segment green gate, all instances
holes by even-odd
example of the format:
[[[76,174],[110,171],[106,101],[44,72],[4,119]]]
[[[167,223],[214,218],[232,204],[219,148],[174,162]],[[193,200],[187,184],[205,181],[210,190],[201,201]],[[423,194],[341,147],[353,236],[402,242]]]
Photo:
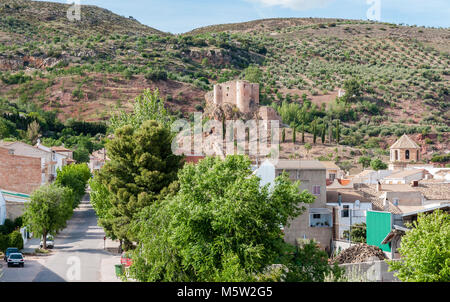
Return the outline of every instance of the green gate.
[[[367,244],[380,247],[384,251],[391,252],[390,244],[380,244],[386,237],[392,229],[392,220],[393,218],[391,213],[387,212],[367,211],[366,223],[367,227]]]

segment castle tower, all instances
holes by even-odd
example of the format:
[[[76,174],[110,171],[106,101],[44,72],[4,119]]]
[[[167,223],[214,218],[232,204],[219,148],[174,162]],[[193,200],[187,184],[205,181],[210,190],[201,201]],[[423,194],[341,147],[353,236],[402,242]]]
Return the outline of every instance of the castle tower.
[[[417,162],[420,160],[420,148],[417,143],[414,142],[411,138],[404,134],[401,138],[390,147],[390,161],[389,170],[403,170],[408,163]]]
[[[236,82],[236,105],[239,110],[244,113],[249,113],[259,105],[259,84],[253,84],[247,81],[240,80]]]

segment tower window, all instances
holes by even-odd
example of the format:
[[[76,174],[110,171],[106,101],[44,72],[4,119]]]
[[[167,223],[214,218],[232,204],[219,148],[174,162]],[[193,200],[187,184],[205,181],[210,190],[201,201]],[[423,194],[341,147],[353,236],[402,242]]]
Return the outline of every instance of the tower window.
[[[408,160],[410,159],[410,151],[408,150],[406,150],[405,155],[405,159]]]

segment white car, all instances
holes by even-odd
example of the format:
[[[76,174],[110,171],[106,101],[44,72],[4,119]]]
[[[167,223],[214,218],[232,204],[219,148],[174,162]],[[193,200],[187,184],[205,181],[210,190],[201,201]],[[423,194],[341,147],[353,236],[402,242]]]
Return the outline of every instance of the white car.
[[[54,240],[53,236],[49,235],[47,235],[46,240],[47,249],[48,248],[53,249],[54,245]],[[41,238],[40,244],[40,248],[43,248],[43,238]]]
[[[22,254],[20,253],[12,253],[8,256],[7,261],[7,263],[8,267],[13,266],[17,266],[24,267],[24,259]]]

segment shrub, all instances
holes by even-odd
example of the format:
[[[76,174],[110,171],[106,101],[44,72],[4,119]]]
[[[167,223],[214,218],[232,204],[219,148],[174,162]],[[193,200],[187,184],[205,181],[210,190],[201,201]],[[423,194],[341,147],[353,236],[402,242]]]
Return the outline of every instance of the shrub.
[[[145,78],[148,80],[155,81],[163,80],[167,80],[167,72],[166,72],[162,70],[150,70],[145,74]]]
[[[5,251],[9,246],[9,237],[8,235],[0,234],[0,251],[5,252]]]
[[[23,239],[21,233],[18,231],[13,231],[9,236],[9,246],[18,248],[19,250],[23,249],[24,245]]]

